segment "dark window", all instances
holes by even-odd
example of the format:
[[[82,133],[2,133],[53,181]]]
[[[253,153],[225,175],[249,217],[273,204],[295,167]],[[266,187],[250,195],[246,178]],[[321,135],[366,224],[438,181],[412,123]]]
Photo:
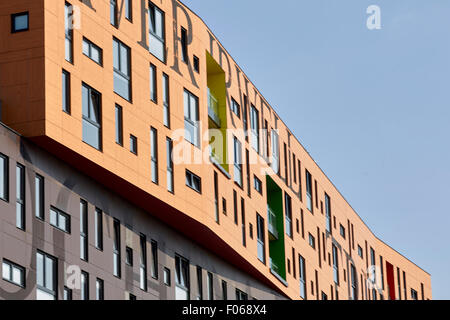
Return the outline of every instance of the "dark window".
[[[299,269],[300,289],[300,296],[302,299],[306,299],[307,292],[306,283],[306,269],[305,260],[300,254],[299,257]]]
[[[157,279],[158,279],[158,243],[154,240],[152,240],[151,243],[151,251],[152,255],[151,266],[151,274],[152,278]]]
[[[331,233],[332,232],[331,223],[331,201],[329,196],[327,195],[329,194],[325,194],[325,208],[326,224],[326,228],[327,232]]]
[[[181,60],[186,63],[188,63],[188,38],[187,31],[185,28],[181,27]]]
[[[86,201],[82,200],[80,200],[80,258],[83,260],[88,261],[88,209],[88,205]]]
[[[203,271],[201,267],[199,266],[198,265],[196,269],[197,279],[197,287],[198,291],[197,300],[203,300]]]
[[[239,118],[241,113],[239,104],[232,98],[231,104],[231,108],[234,114]]]
[[[251,132],[252,136],[251,139],[251,144],[252,146],[256,151],[258,154],[260,150],[259,141],[259,113],[257,109],[252,105],[251,107],[250,118]]]
[[[214,300],[214,295],[213,278],[213,274],[210,272],[208,272],[207,275],[207,286],[208,300]]]
[[[188,170],[186,170],[186,185],[190,188],[200,193],[202,192],[201,185],[201,178],[194,174]]]
[[[246,232],[245,207],[245,202],[243,198],[241,198],[241,221],[242,239],[242,243],[245,248],[246,246]]]
[[[363,257],[363,251],[362,247],[358,245],[358,254],[362,259]]]
[[[82,114],[83,122],[83,141],[86,143],[99,150],[102,148],[101,137],[101,95],[96,91],[87,85],[83,83],[82,88],[82,102],[83,116]]]
[[[227,292],[227,282],[224,280],[222,280],[222,298],[223,300],[227,300],[228,299]]]
[[[216,171],[214,171],[214,197],[215,215],[215,219],[218,224],[220,222],[219,207],[219,199],[218,180],[218,175]]]
[[[70,114],[71,110],[71,92],[70,77],[70,73],[64,70],[62,72],[62,110],[67,113]]]
[[[125,257],[125,263],[129,266],[133,266],[133,249],[127,246],[126,248]]]
[[[417,291],[411,288],[411,299],[414,300],[418,300],[418,296]]]
[[[255,175],[254,178],[254,187],[257,192],[261,194],[262,194],[262,183],[260,179],[258,179]]]
[[[67,214],[51,206],[50,211],[50,224],[58,229],[67,233],[70,233],[70,216]]]
[[[150,99],[155,103],[157,103],[157,69],[155,65],[151,64],[150,65]]]
[[[345,240],[346,235],[345,232],[345,228],[341,223],[340,226],[340,234]]]
[[[115,109],[115,120],[116,124],[115,128],[116,134],[116,143],[122,146],[123,146],[123,112],[122,107],[116,104]]]
[[[11,32],[14,33],[25,31],[29,31],[29,14],[28,12],[25,12],[21,13],[11,14],[11,24],[12,28]]]
[[[242,146],[240,141],[235,137],[234,138],[234,180],[238,185],[242,187],[243,183],[243,179],[242,156]]]
[[[66,287],[64,287],[63,292],[63,300],[68,301],[68,300],[72,300],[73,296],[72,298],[72,289],[70,289]]]
[[[314,236],[309,233],[309,244],[314,250],[315,248],[315,240]]]
[[[237,226],[238,224],[238,206],[237,193],[234,189],[233,192],[233,196],[234,212],[234,221]]]
[[[131,49],[119,40],[115,38],[113,40],[113,60],[114,80],[114,92],[126,100],[131,101]]]
[[[0,153],[0,199],[5,201],[8,202],[9,200],[9,158],[6,156]]]
[[[103,250],[103,213],[101,209],[96,208],[95,213],[95,245],[97,249],[102,250]]]
[[[130,152],[136,155],[138,154],[138,141],[136,136],[130,135]]]
[[[20,164],[17,164],[16,169],[16,227],[22,230],[25,230],[25,167]]]
[[[89,40],[85,38],[83,38],[83,44],[82,51],[83,49],[83,54],[98,64],[101,65],[103,64],[103,53],[102,49]]]
[[[193,58],[193,62],[194,70],[198,73],[200,73],[200,64],[199,59],[198,57],[194,55]]]
[[[45,199],[44,188],[44,178],[38,174],[36,174],[35,179],[35,216],[40,219],[44,220],[44,204]]]
[[[339,285],[339,264],[337,247],[333,244],[332,246],[333,262],[333,269],[334,281],[336,285]]]
[[[292,225],[292,207],[291,198],[286,192],[285,194],[285,220],[286,234],[290,237],[292,238],[293,236]]]
[[[89,300],[89,275],[87,272],[83,271],[81,273],[81,294],[80,299],[83,300]]]
[[[238,300],[243,301],[248,300],[248,295],[242,291],[238,289],[236,289],[236,300]]]
[[[151,130],[150,134],[151,150],[151,179],[153,183],[158,184],[158,136],[157,131],[156,129],[152,127]]]
[[[163,11],[162,11],[152,3],[150,1],[149,6],[149,34],[150,38],[149,43],[149,51],[156,57],[160,60],[164,62],[165,60],[165,16]]]

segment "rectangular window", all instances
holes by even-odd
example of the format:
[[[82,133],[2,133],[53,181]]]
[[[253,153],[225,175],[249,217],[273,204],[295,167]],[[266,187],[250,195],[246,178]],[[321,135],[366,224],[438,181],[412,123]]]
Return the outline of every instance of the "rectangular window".
[[[102,49],[92,42],[86,38],[83,37],[83,43],[82,50],[83,54],[101,66],[102,66],[103,62],[103,53]]]
[[[200,62],[198,57],[194,55],[193,58],[193,66],[194,70],[198,73],[200,73]]]
[[[262,194],[262,184],[261,180],[260,180],[255,176],[254,175],[253,179],[255,186],[255,190],[259,192],[258,193]]]
[[[132,14],[133,10],[132,5],[132,0],[124,0],[125,12],[125,18],[131,22],[132,20]]]
[[[213,274],[210,272],[208,272],[207,275],[207,286],[208,300],[214,300],[214,296],[213,279]]]
[[[133,249],[127,246],[126,245],[125,258],[125,264],[129,266],[133,266]],[[141,253],[144,252],[141,248]],[[142,242],[141,245],[142,247]]]
[[[151,179],[153,183],[158,184],[158,141],[157,143],[158,139],[157,129],[151,127],[150,137],[151,145]]]
[[[198,265],[196,269],[197,277],[197,287],[198,291],[197,300],[203,300],[203,271],[201,267],[199,266]]]
[[[11,25],[12,27],[11,32],[14,33],[26,31],[30,30],[29,29],[29,14],[28,12],[25,12],[21,13],[11,14]]]
[[[0,153],[0,199],[5,201],[8,202],[9,200],[9,158],[6,156]]]
[[[39,251],[36,254],[36,281],[37,285],[36,294],[36,300],[57,300],[57,259],[51,256]]]
[[[238,224],[238,204],[237,193],[234,189],[233,192],[233,197],[234,213],[234,221],[237,226]]]
[[[418,300],[418,296],[417,291],[411,288],[411,299],[414,300]]]
[[[306,299],[307,295],[306,281],[306,269],[305,260],[300,254],[299,257],[299,269],[300,289],[300,296],[302,299]]]
[[[142,234],[140,236],[140,286],[141,290],[147,291],[147,243],[146,236]]]
[[[222,296],[223,300],[227,300],[228,299],[227,292],[227,282],[224,280],[222,280]]]
[[[258,154],[260,150],[259,141],[259,113],[255,106],[251,105],[250,121],[252,138],[251,136],[251,144],[252,146],[256,151]]]
[[[23,288],[25,288],[25,268],[7,260],[3,260],[2,267],[2,272],[3,280],[7,281]]]
[[[214,196],[215,214],[215,220],[218,224],[220,222],[219,207],[219,199],[218,180],[218,175],[216,171],[214,171]]]
[[[170,138],[166,138],[166,145],[167,165],[167,190],[172,193],[174,193],[174,176],[173,155],[173,142]]]
[[[131,49],[119,40],[115,38],[113,40],[113,52],[114,88],[114,92],[126,100],[131,101]]]
[[[98,278],[96,280],[96,300],[104,300],[104,281],[102,279]]]
[[[22,230],[25,230],[25,167],[20,164],[17,164],[16,169],[16,227]]]
[[[155,65],[151,64],[150,65],[150,99],[155,103],[157,103],[157,69]]]
[[[242,187],[243,183],[242,154],[242,146],[240,141],[235,137],[234,138],[234,180],[238,185]]]
[[[63,300],[67,301],[72,300],[72,289],[70,289],[66,287],[64,287],[63,292]]]
[[[175,259],[176,282],[175,295],[175,300],[189,300],[190,295],[189,268],[189,261],[186,259],[176,254]]]
[[[185,139],[191,143],[195,146],[200,147],[199,134],[199,119],[198,98],[187,90],[185,88],[184,93],[184,108],[185,130]]]
[[[36,174],[35,179],[35,216],[40,219],[44,221],[44,198],[45,200],[44,193],[44,178],[38,174]]]
[[[116,277],[120,278],[121,276],[121,244],[120,227],[120,223],[119,221],[115,219],[114,221],[113,232],[113,275]]]
[[[110,0],[110,24],[117,28],[118,26],[118,9],[117,0]]]
[[[135,135],[130,135],[130,152],[136,155],[138,154],[138,142],[137,137],[133,136]]]
[[[171,273],[170,268],[169,270],[166,266],[164,269],[164,278],[163,280],[165,285],[169,287],[171,286]]]
[[[157,241],[153,240],[151,242],[151,251],[152,255],[151,266],[151,274],[152,278],[157,279],[158,279],[159,274],[158,269],[158,245]]]
[[[71,63],[73,63],[73,18],[74,20],[73,13],[73,6],[66,2],[65,5],[65,60]]]
[[[257,231],[257,247],[258,259],[265,264],[266,263],[265,258],[265,223],[263,218],[258,214],[257,215],[257,219],[256,223]]]
[[[187,31],[185,28],[181,27],[181,60],[186,63],[188,63],[189,58],[188,57],[188,36]]]
[[[307,205],[307,209],[311,212],[313,212],[312,193],[312,177],[308,170],[305,171],[306,179],[306,187]]]
[[[352,263],[351,266],[351,270],[350,274],[351,280],[351,300],[356,300],[358,299],[357,284],[357,276],[355,267]]]
[[[362,247],[358,245],[358,250],[357,248],[358,252],[358,254],[362,259],[363,257],[363,251]]]
[[[334,245],[332,245],[333,264],[333,271],[334,281],[336,285],[339,285],[339,269],[338,254],[337,247]]]
[[[51,207],[50,210],[50,225],[51,225],[58,229],[62,231],[70,234],[70,224],[71,226],[70,220],[70,216],[60,210],[53,207]]]
[[[340,234],[345,240],[346,236],[345,231],[345,227],[341,224],[340,225]]]
[[[80,299],[83,300],[89,300],[89,275],[87,272],[83,271],[81,273],[81,286]]]
[[[163,73],[162,82],[162,87],[163,93],[162,91],[163,97],[163,124],[168,128],[170,128],[170,87],[169,77],[167,74]]]
[[[165,16],[163,11],[162,11],[152,3],[150,1],[149,6],[149,37],[150,35],[149,44],[149,49],[150,53],[160,60],[164,62],[165,60]]]
[[[72,113],[71,112],[71,96],[70,73],[64,70],[62,72],[62,110],[68,114]]]
[[[292,238],[293,234],[292,221],[292,207],[291,198],[286,192],[285,194],[285,220],[286,234],[290,237]]]
[[[381,280],[381,285],[383,291],[385,289],[384,280],[384,267],[383,258],[384,257],[380,256],[380,264]]]
[[[85,260],[83,261],[88,261],[88,246],[89,248],[88,241],[88,205],[86,201],[82,200],[80,200],[80,259]]]
[[[331,223],[331,204],[330,197],[325,192],[325,207],[326,225],[326,230],[329,234],[330,233],[332,232]]]
[[[248,140],[248,111],[247,113],[248,107],[248,99],[246,95],[244,95],[243,98],[243,107],[242,111],[243,115],[243,126],[245,134],[245,138],[247,142]]]
[[[102,146],[101,139],[101,132],[102,128],[101,123],[101,95],[95,90],[87,85],[83,83],[82,88],[82,105],[83,135],[83,141],[88,144],[97,149],[97,150],[101,150]]]
[[[101,209],[96,208],[95,213],[95,245],[97,249],[102,250],[103,250],[103,213]]]
[[[201,178],[194,174],[188,170],[186,170],[186,185],[190,188],[196,191],[201,194],[202,191],[201,186]]]
[[[116,143],[122,146],[123,146],[123,114],[122,107],[116,104],[115,107],[115,127]]]
[[[272,160],[271,167],[276,174],[279,174],[280,161],[280,157],[279,152],[280,154],[279,143],[279,138],[278,134],[275,130],[271,130],[271,144],[272,156]]]
[[[310,232],[309,234],[309,244],[314,250],[315,248],[315,239],[313,235],[312,236]]]
[[[241,221],[242,239],[242,243],[245,248],[246,246],[246,228],[245,211],[245,203],[244,198],[241,198]]]
[[[250,156],[249,151],[250,150],[246,149],[246,173],[248,192],[248,196],[251,197],[251,187],[250,178],[251,174],[250,167]],[[262,193],[262,190],[261,191]]]
[[[232,110],[235,115],[239,118],[240,118],[240,107],[238,103],[232,98],[231,107]]]
[[[236,288],[236,300],[240,301],[244,301],[248,300],[248,295],[242,291]]]

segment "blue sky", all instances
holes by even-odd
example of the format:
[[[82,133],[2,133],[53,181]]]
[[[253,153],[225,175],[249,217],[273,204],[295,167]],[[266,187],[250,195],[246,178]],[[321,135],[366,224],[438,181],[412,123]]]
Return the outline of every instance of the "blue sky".
[[[203,19],[285,122],[374,233],[407,257],[432,274],[433,299],[448,299],[450,254],[449,244],[450,154],[449,144],[450,130],[450,0],[344,0],[287,0],[278,2],[263,0],[182,0]],[[366,26],[366,8],[373,3],[381,8],[382,30],[368,30]]]

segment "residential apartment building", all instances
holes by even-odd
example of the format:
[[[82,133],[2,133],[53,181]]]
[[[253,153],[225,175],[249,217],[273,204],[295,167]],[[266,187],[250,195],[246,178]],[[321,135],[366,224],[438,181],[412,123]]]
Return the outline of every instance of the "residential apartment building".
[[[389,299],[432,299],[430,275],[376,237],[322,171],[202,20],[178,0],[141,1],[119,0],[19,0],[0,3],[0,90],[1,110],[0,147],[0,207],[2,276],[0,298],[11,299]]]

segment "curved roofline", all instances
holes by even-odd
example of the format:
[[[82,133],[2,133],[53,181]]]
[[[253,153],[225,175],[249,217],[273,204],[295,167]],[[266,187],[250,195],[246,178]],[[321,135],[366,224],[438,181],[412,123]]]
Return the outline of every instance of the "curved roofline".
[[[304,151],[309,155],[311,159],[328,180],[335,189],[344,200],[348,204],[351,209],[377,240],[384,244],[423,271],[427,274],[431,276],[431,274],[404,255],[376,236],[376,235],[372,230],[365,222],[336,186],[333,182],[323,170],[313,157],[296,136],[289,128],[279,115],[253,82],[247,75],[239,64],[222,44],[218,37],[214,33],[205,21],[200,16],[187,6],[184,2],[180,0],[176,0],[181,4],[200,20],[214,37],[221,46],[232,59],[234,63],[238,66],[240,70],[245,76],[253,86],[258,93],[267,103],[267,104],[278,118],[284,125],[285,127],[292,135],[299,144]]]

